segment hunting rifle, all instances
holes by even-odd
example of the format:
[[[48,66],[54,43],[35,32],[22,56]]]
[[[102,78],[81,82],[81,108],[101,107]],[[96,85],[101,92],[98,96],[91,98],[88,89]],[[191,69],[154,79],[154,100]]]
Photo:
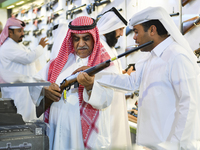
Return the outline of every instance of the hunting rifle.
[[[41,23],[43,18],[45,17],[43,16],[39,17],[37,17],[33,19],[33,23],[36,27],[39,23]]]
[[[31,41],[23,41],[23,45],[26,46],[28,46]]]
[[[39,29],[41,30],[37,29],[35,30],[33,30],[33,36],[35,36],[36,37],[41,35],[43,30],[45,29]]]
[[[24,30],[24,35],[29,35],[30,30]]]
[[[70,19],[67,17],[70,16],[72,20],[74,14],[77,14],[82,12],[82,9],[81,8],[87,5],[85,4],[82,5],[77,7],[75,5],[71,10],[67,10],[66,13],[66,19]]]
[[[47,37],[51,37],[52,36],[52,32],[53,28],[52,27],[48,30],[47,31],[46,33]]]
[[[47,50],[51,51],[53,44],[52,42],[52,44],[48,44],[47,49]]]
[[[88,5],[87,4],[86,10],[88,14],[91,14],[93,10],[94,12],[95,10],[95,6],[98,6],[96,7],[103,5],[103,4],[107,4],[111,2],[110,0],[103,0],[105,1],[99,0],[94,0],[94,3],[92,3]]]
[[[57,2],[58,4],[58,0],[54,0],[52,1],[48,3],[47,3],[46,7],[46,11],[48,11],[54,8],[53,7]]]
[[[37,14],[41,9],[44,4],[45,3],[40,4],[39,6],[35,6],[32,11],[33,13]]]
[[[195,16],[197,17],[194,17],[183,22],[183,36],[185,34],[197,26],[199,26],[200,24],[200,17],[199,16]]]
[[[104,69],[108,67],[111,64],[109,63],[128,54],[138,50],[153,43],[153,41],[150,41],[146,43],[132,49],[115,57],[112,58],[97,65],[89,68],[83,71],[84,73],[85,71],[88,75],[92,76]],[[60,89],[61,89],[60,93],[62,93],[64,89],[69,90],[73,84],[75,86],[73,87],[78,87],[77,77],[79,73],[77,73],[75,74],[70,76],[64,79],[60,85]],[[37,117],[40,117],[45,111],[45,110],[49,108],[53,102],[53,101],[45,97],[46,98],[42,99],[38,107],[36,107],[36,113]],[[45,100],[45,105],[44,103]]]
[[[71,4],[75,1],[73,0],[66,0],[66,7],[68,4],[68,2]]]
[[[54,20],[60,16],[60,13],[59,12],[63,11],[63,9],[59,9],[61,10],[56,11],[51,14],[51,16],[48,16],[47,19],[47,24],[49,24],[53,22]]]

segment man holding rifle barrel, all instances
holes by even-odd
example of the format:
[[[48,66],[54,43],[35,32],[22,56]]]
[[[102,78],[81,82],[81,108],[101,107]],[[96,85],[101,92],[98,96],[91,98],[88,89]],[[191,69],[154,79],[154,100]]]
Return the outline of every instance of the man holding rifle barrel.
[[[75,86],[63,91],[63,85],[69,81],[74,75],[73,74],[79,71],[96,65],[110,59],[110,57],[100,42],[98,30],[95,20],[89,17],[82,16],[73,20],[69,25],[69,29],[60,49],[58,56],[47,64],[47,66],[40,71],[37,76],[52,83],[50,86],[45,88],[45,104],[48,105],[48,102],[52,103],[49,110],[45,112],[45,121],[49,123],[50,127],[48,134],[50,142],[50,149],[58,150],[59,149],[74,149],[107,148],[116,147],[112,144],[111,131],[111,120],[110,115],[112,103],[115,103],[115,99],[113,99],[113,89],[101,86],[94,80],[94,77],[89,76],[85,73],[80,73],[77,78],[78,83],[80,84],[79,87]],[[40,106],[40,105],[44,99],[40,94],[41,89],[34,89],[34,86],[32,90],[32,97],[35,103]],[[110,72],[117,72],[112,63],[106,70]],[[118,124],[121,119],[119,117],[127,117],[127,112],[121,112],[122,116],[115,116],[119,118]],[[128,126],[126,123],[117,130],[123,130],[128,128]],[[120,138],[127,138],[129,133],[125,132]],[[128,149],[129,144],[127,141],[122,148]],[[126,140],[130,142],[130,139]],[[60,87],[58,86],[62,83]]]
[[[196,58],[188,43],[180,32],[167,12],[162,7],[149,7],[135,14],[130,20],[129,24],[135,33],[133,38],[139,45],[152,40],[154,43],[141,49],[141,51],[147,52],[150,54],[136,63],[136,71],[132,72],[130,76],[125,75],[109,74],[103,76],[96,81],[105,86],[111,86],[118,89],[133,91],[139,88],[138,115],[136,140],[137,144],[142,145],[154,150],[161,149],[177,150],[181,149],[188,150],[199,150],[200,148],[200,100],[199,101],[200,95],[199,76],[200,70]]]

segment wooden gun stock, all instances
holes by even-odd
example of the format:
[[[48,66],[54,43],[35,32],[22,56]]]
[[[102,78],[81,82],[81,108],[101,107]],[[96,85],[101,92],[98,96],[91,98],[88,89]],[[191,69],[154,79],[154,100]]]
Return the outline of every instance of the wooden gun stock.
[[[182,0],[182,5],[183,7],[192,0]]]
[[[200,24],[200,17],[199,16],[195,16],[197,17],[194,17],[183,22],[183,34],[185,34]]]

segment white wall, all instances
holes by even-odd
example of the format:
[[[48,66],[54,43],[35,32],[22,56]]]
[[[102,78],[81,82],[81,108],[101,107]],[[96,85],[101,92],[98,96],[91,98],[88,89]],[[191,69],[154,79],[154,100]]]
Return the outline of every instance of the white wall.
[[[2,22],[3,26],[4,27],[6,23],[7,19],[7,10],[5,9],[0,9],[0,22]]]

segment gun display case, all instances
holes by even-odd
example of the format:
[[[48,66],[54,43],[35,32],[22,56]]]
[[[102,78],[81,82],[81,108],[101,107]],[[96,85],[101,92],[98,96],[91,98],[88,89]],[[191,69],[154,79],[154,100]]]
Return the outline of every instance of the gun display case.
[[[41,120],[32,120],[28,122],[24,122],[21,115],[17,113],[17,109],[14,104],[14,100],[13,100],[9,98],[0,98],[0,150],[26,150],[24,149],[31,150],[49,150],[49,140],[47,135],[46,134],[46,129],[47,127],[45,123]],[[0,88],[5,87],[23,87],[44,86],[48,86],[51,84],[48,82],[44,81],[19,74],[2,70],[1,69],[0,78]],[[40,94],[44,96],[44,91]]]

